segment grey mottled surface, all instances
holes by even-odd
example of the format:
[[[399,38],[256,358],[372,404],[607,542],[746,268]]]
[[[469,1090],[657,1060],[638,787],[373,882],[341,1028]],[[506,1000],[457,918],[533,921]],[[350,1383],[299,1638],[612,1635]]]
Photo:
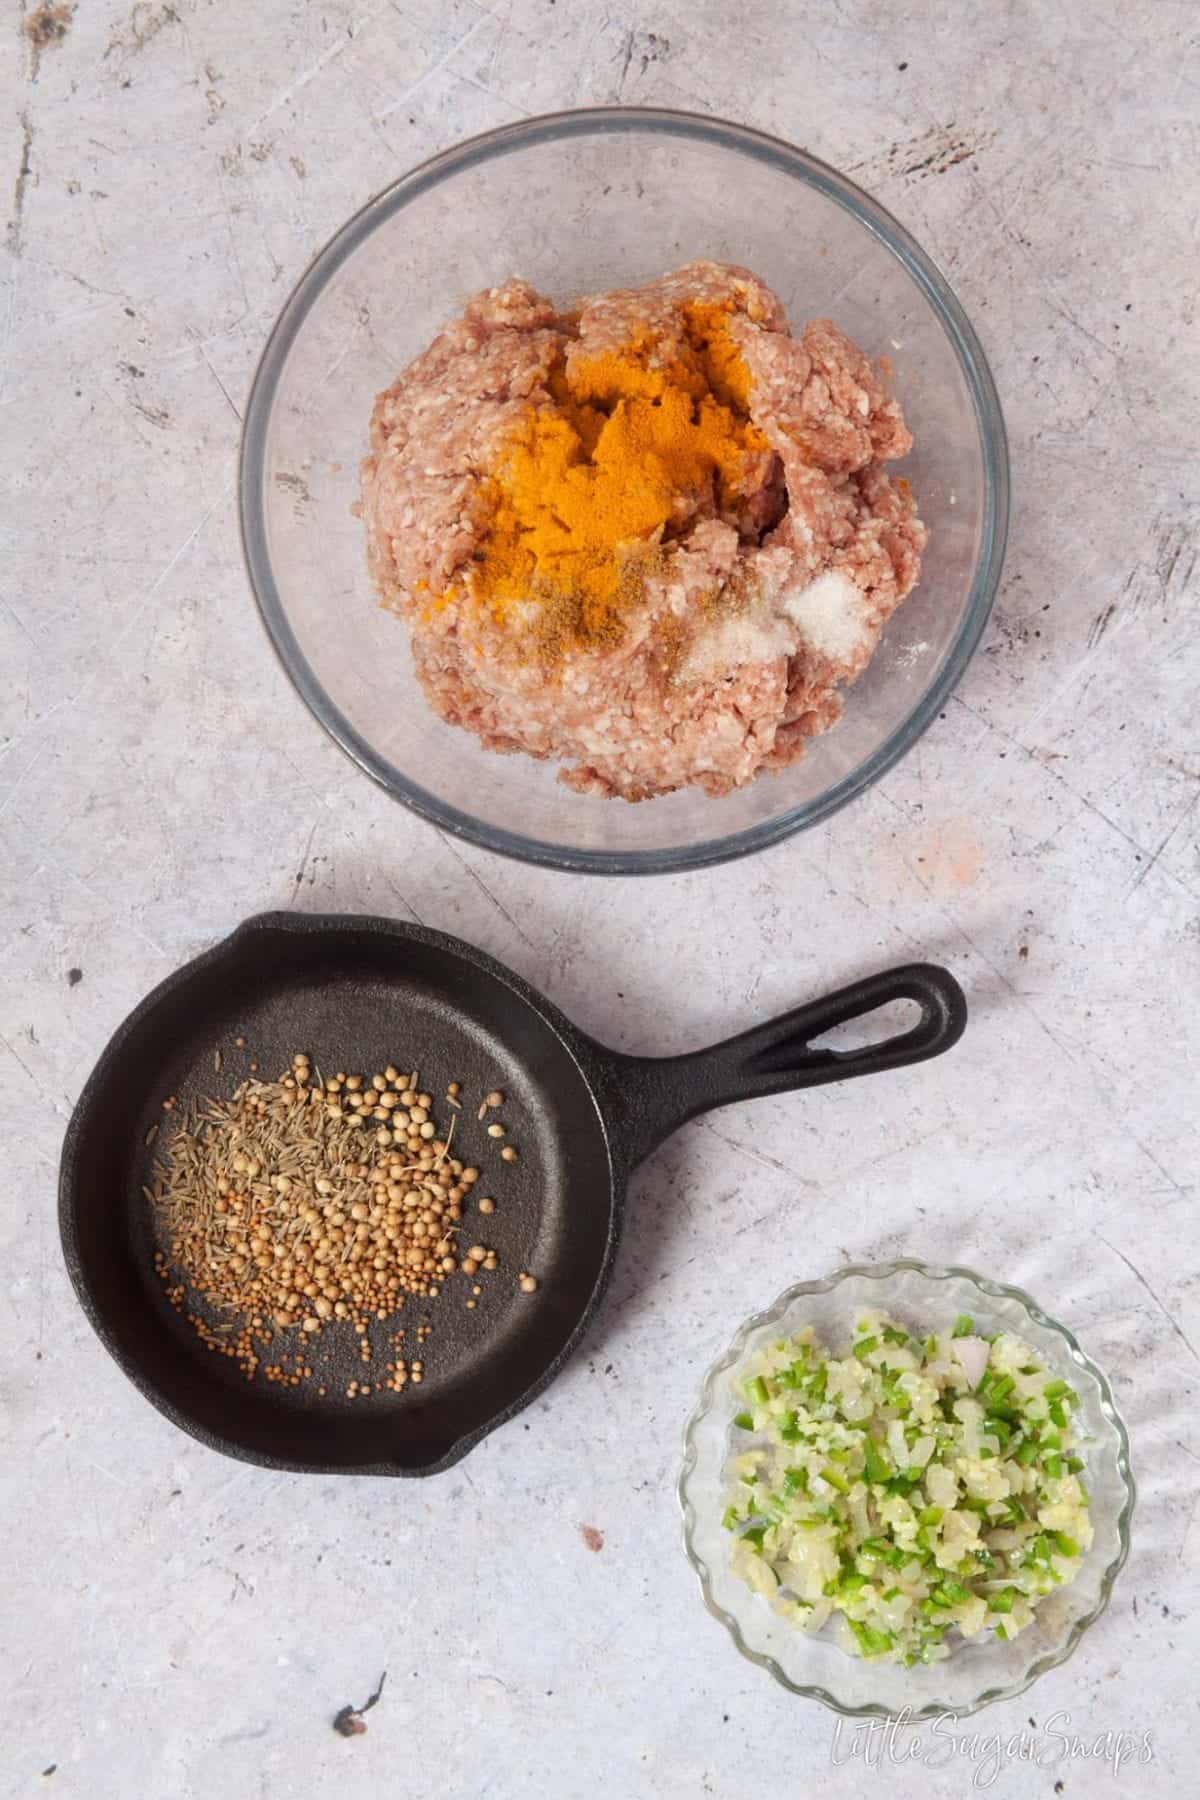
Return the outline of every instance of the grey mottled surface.
[[[0,596],[0,1067],[4,1693],[0,1791],[87,1796],[484,1795],[748,1796],[965,1793],[967,1768],[833,1769],[833,1716],[777,1692],[704,1614],[681,1552],[672,1490],[679,1432],[703,1368],[739,1319],[791,1279],[900,1250],[961,1259],[1033,1290],[1109,1370],[1131,1425],[1142,1495],[1134,1553],[1109,1612],[1071,1664],[975,1723],[1006,1734],[1065,1709],[1078,1732],[1152,1731],[1150,1767],[1005,1765],[992,1789],[1003,1796],[1195,1793],[1198,1519],[1195,1008],[1200,890],[1196,550],[1198,32],[1192,4],[748,4],[664,0],[643,9],[537,0],[328,0],[325,5],[85,0],[37,57],[11,4],[3,26],[3,584]],[[523,113],[613,98],[724,111],[806,144],[872,188],[940,259],[981,332],[1004,398],[1014,456],[1016,528],[995,622],[956,699],[908,762],[833,822],[748,864],[635,887],[536,873],[445,842],[358,779],[288,691],[254,618],[238,554],[232,493],[240,409],[265,330],[308,257],[353,208],[431,148]],[[447,1476],[419,1486],[278,1478],[222,1461],[169,1428],[102,1356],[72,1299],[58,1257],[53,1191],[60,1133],[83,1078],[112,1028],[153,981],[253,910],[275,905],[396,910],[399,873],[413,907],[510,961],[596,1034],[645,1051],[691,1046],[892,958],[943,956],[970,989],[974,1023],[958,1052],[918,1074],[728,1113],[680,1133],[637,1178],[614,1292],[590,1344],[541,1404]],[[388,1670],[367,1737],[345,1743],[328,1720]]]

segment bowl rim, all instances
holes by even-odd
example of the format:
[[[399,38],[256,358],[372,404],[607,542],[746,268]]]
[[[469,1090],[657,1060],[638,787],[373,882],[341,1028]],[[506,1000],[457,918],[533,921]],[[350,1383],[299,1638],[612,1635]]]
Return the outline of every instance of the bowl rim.
[[[988,1296],[1015,1300],[1035,1322],[1064,1339],[1073,1361],[1085,1368],[1099,1386],[1101,1412],[1116,1436],[1118,1472],[1124,1487],[1124,1499],[1117,1520],[1118,1550],[1102,1576],[1099,1597],[1092,1609],[1075,1622],[1060,1644],[1033,1662],[1012,1682],[987,1688],[967,1704],[933,1701],[905,1708],[905,1717],[914,1723],[951,1714],[961,1720],[998,1701],[1014,1699],[1029,1688],[1038,1677],[1069,1660],[1089,1627],[1106,1611],[1116,1579],[1129,1556],[1137,1488],[1131,1465],[1129,1435],[1105,1374],[1081,1347],[1072,1331],[1041,1308],[1023,1288],[991,1280],[962,1265],[925,1262],[915,1258],[899,1258],[886,1263],[842,1265],[830,1276],[789,1286],[768,1306],[744,1320],[723,1352],[710,1364],[683,1433],[683,1457],[675,1493],[681,1511],[684,1552],[697,1578],[707,1610],[724,1625],[742,1657],[764,1669],[789,1693],[818,1701],[845,1718],[894,1718],[894,1711],[876,1702],[848,1705],[822,1685],[793,1682],[775,1658],[749,1646],[738,1622],[714,1597],[708,1565],[692,1541],[697,1517],[686,1487],[700,1457],[694,1435],[714,1407],[716,1378],[742,1358],[751,1333],[774,1323],[800,1297],[831,1292],[850,1278],[862,1277],[883,1284],[901,1272],[913,1272],[933,1281],[963,1279]]]
[[[598,106],[539,115],[464,139],[415,166],[359,208],[312,259],[285,302],[269,334],[251,384],[242,430],[238,467],[239,521],[244,564],[263,625],[288,678],[313,715],[350,759],[388,793],[435,827],[487,850],[552,869],[617,875],[682,872],[712,866],[767,847],[822,821],[863,793],[913,747],[944,706],[978,645],[998,589],[1008,530],[1010,489],[1007,439],[997,390],[979,339],[941,270],[894,215],[832,166],[778,137],[719,117],[657,107]],[[462,171],[512,151],[566,138],[637,130],[700,140],[752,157],[808,183],[853,216],[900,261],[935,313],[959,360],[972,402],[982,455],[984,496],[980,547],[961,624],[935,680],[905,718],[862,763],[819,796],[774,818],[718,838],[656,850],[598,850],[571,848],[498,828],[446,803],[395,768],[352,726],[320,682],[293,632],[275,581],[265,527],[264,468],[270,418],[282,370],[309,314],[331,277],[379,225],[422,193]]]

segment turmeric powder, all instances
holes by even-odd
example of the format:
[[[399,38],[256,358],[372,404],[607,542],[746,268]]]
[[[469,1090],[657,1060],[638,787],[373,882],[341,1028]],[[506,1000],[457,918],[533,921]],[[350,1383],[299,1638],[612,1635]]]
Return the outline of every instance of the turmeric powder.
[[[529,616],[523,603],[538,601],[546,620],[580,647],[615,642],[639,587],[638,571],[671,527],[724,510],[745,490],[768,447],[762,432],[748,420],[749,371],[728,330],[728,308],[695,302],[682,310],[678,341],[668,342],[646,333],[613,351],[584,360],[559,359],[547,382],[553,405],[531,406],[479,493],[484,539],[468,578],[471,591],[499,623]]]

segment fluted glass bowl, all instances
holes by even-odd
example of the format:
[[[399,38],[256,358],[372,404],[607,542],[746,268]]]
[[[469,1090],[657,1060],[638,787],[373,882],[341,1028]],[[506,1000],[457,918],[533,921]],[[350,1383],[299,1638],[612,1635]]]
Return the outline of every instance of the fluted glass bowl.
[[[1107,1605],[1113,1584],[1128,1554],[1135,1492],[1127,1434],[1106,1379],[1065,1327],[1046,1315],[1028,1295],[963,1269],[900,1260],[883,1266],[845,1266],[830,1277],[788,1288],[767,1310],[748,1319],[706,1376],[698,1405],[686,1428],[684,1462],[679,1484],[686,1552],[699,1580],[705,1602],[744,1657],[766,1669],[784,1688],[850,1716],[894,1717],[907,1708],[915,1719],[966,1713],[1020,1693],[1042,1674],[1066,1660]],[[1075,1582],[1051,1594],[1038,1607],[1035,1622],[1011,1642],[988,1636],[959,1642],[946,1662],[909,1668],[852,1657],[822,1634],[808,1635],[784,1619],[730,1570],[730,1536],[722,1525],[734,1415],[744,1403],[733,1387],[734,1375],[753,1351],[810,1323],[831,1351],[848,1342],[856,1312],[865,1306],[886,1310],[915,1331],[943,1330],[961,1313],[971,1316],[978,1332],[1013,1331],[1033,1346],[1053,1373],[1067,1378],[1079,1396],[1075,1428],[1088,1439],[1084,1454],[1094,1537]]]
[[[1003,419],[976,335],[939,271],[899,223],[843,175],[787,144],[721,120],[640,108],[598,108],[520,122],[458,145],[404,176],[354,216],[318,255],[284,306],[261,359],[245,416],[240,482],[241,521],[248,570],[268,632],[298,692],[337,742],[389,792],[443,828],[489,848],[553,866],[620,874],[684,869],[743,855],[823,818],[866,788],[910,748],[947,699],[978,642],[998,583],[1007,522],[1008,478]],[[887,355],[916,446],[904,465],[931,533],[920,586],[890,622],[875,658],[848,697],[844,719],[791,768],[716,800],[694,788],[636,805],[575,793],[556,781],[556,765],[483,751],[475,737],[436,719],[414,678],[405,625],[379,608],[367,576],[363,526],[352,514],[374,398],[475,291],[518,273],[562,303],[585,292],[642,282],[701,256],[748,265],[777,289],[795,326],[827,314],[873,356]]]

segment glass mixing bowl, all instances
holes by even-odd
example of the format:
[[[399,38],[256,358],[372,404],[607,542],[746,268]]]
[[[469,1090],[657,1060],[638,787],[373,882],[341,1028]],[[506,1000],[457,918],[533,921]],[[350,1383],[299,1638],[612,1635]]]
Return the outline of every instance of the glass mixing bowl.
[[[240,504],[246,562],[265,624],[290,678],[319,720],[362,769],[426,819],[484,847],[555,867],[621,873],[682,870],[745,854],[822,819],[867,788],[919,738],[961,675],[984,627],[1000,574],[1008,509],[1007,451],[998,399],[978,341],[946,282],[912,238],[884,209],[834,170],[783,142],[717,119],[647,109],[601,108],[524,121],[460,144],[406,175],[356,214],[320,253],[287,302],[265,348],[249,400],[242,446]],[[916,447],[904,465],[932,534],[919,587],[891,621],[871,665],[847,697],[844,719],[794,766],[717,800],[691,789],[635,805],[576,794],[556,781],[556,765],[483,751],[474,737],[435,719],[415,682],[404,625],[377,605],[366,571],[363,524],[353,515],[373,399],[473,292],[517,273],[561,302],[587,291],[635,284],[701,256],[748,265],[778,291],[794,324],[829,315],[871,355],[887,355]]]
[[[850,1716],[933,1718],[952,1712],[961,1718],[994,1701],[1013,1698],[1048,1670],[1064,1662],[1108,1604],[1113,1584],[1128,1555],[1136,1489],[1130,1466],[1128,1437],[1107,1380],[1066,1328],[1048,1316],[1021,1290],[989,1281],[965,1268],[902,1260],[882,1266],[846,1265],[830,1277],[788,1288],[769,1309],[749,1319],[705,1377],[700,1400],[687,1426],[678,1494],[683,1512],[685,1547],[710,1612],[725,1626],[738,1650],[788,1690]],[[1012,1332],[1036,1349],[1047,1368],[1068,1379],[1080,1398],[1072,1420],[1082,1436],[1094,1539],[1075,1580],[1039,1603],[1033,1624],[1009,1642],[989,1635],[960,1643],[945,1662],[911,1668],[847,1655],[826,1633],[810,1635],[792,1625],[732,1572],[724,1516],[734,1414],[745,1404],[733,1382],[751,1352],[810,1323],[834,1354],[848,1342],[856,1313],[862,1308],[882,1308],[917,1333],[946,1329],[960,1313],[971,1317],[978,1333]]]

